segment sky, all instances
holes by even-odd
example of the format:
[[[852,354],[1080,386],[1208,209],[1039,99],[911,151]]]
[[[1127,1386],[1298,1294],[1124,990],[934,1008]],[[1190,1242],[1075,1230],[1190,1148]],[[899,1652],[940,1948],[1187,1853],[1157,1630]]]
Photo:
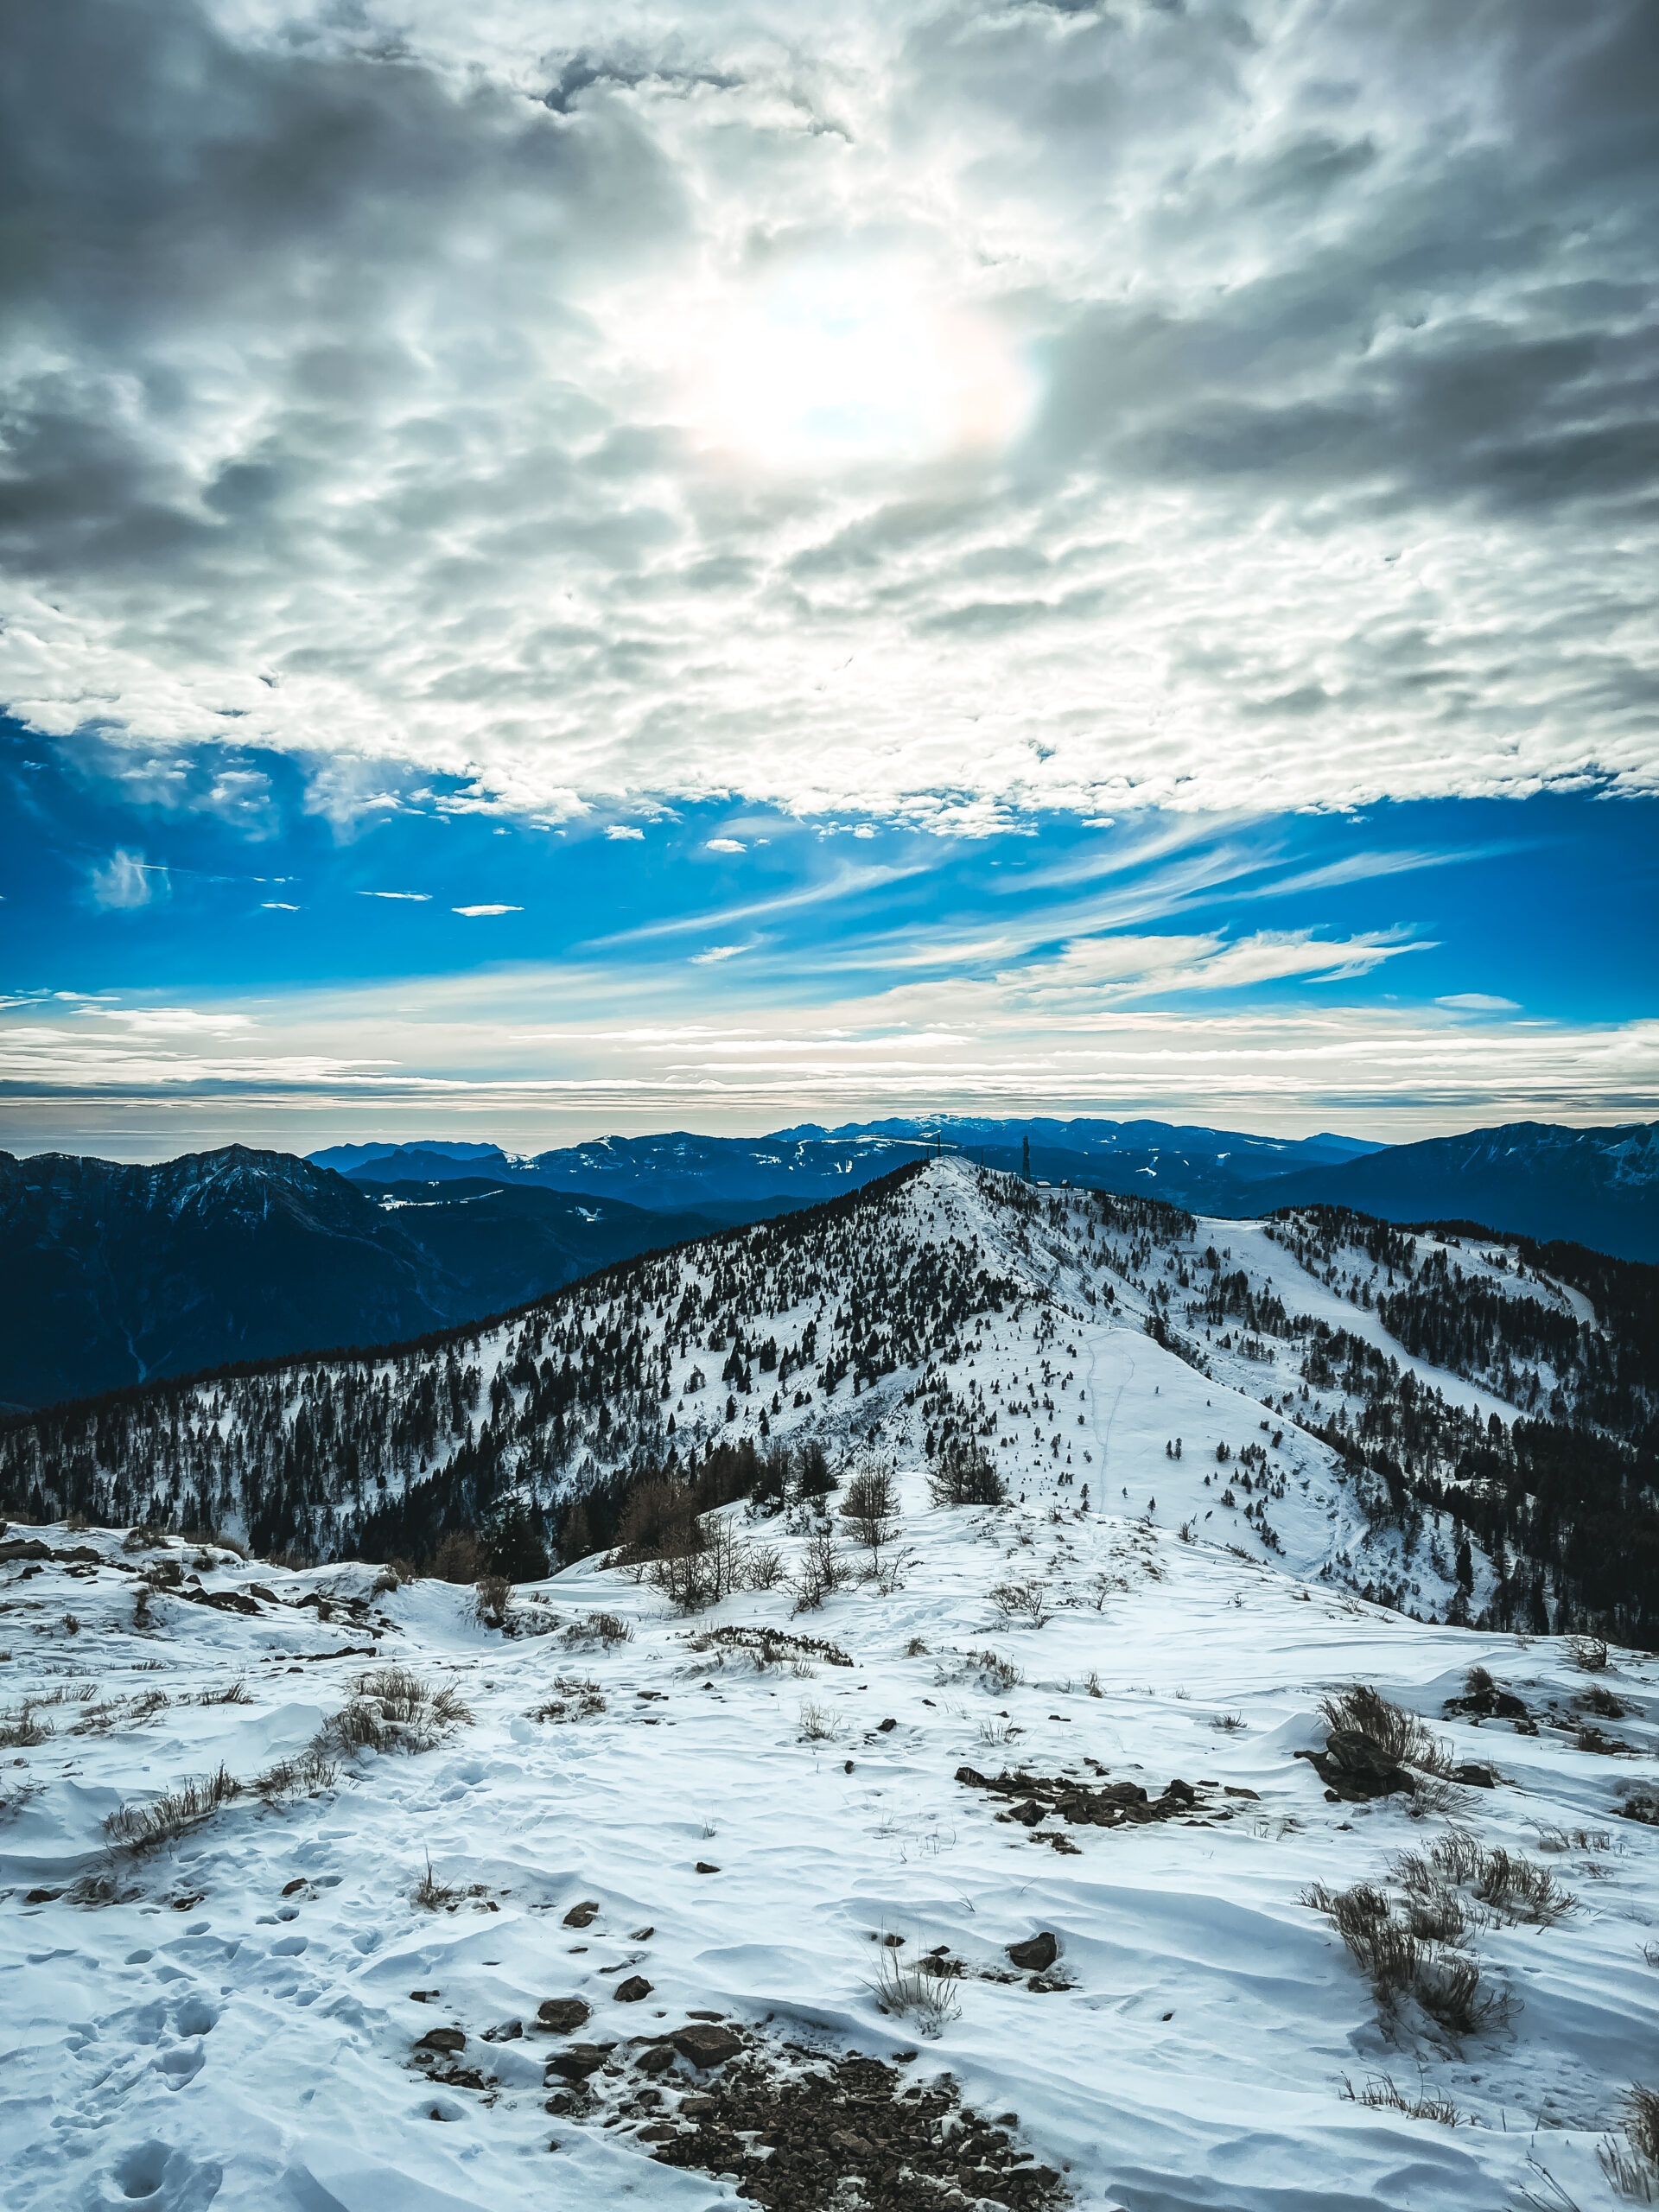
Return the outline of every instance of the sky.
[[[933,1111],[1125,1115],[1395,1140],[1522,1117],[1605,1123],[1659,1116],[1659,17],[1645,0],[1273,0],[779,6],[57,0],[8,28],[0,99],[0,1145],[149,1158],[237,1139],[304,1150],[364,1136],[486,1136],[524,1149],[620,1129],[745,1130]]]

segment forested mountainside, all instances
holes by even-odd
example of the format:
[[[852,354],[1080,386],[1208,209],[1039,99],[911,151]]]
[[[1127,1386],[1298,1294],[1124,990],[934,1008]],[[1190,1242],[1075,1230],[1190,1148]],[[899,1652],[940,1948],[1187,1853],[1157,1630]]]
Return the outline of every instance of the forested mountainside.
[[[232,1147],[149,1166],[53,1154],[21,1160],[0,1153],[0,1403],[31,1406],[245,1358],[272,1357],[391,1340],[500,1312],[608,1262],[720,1226],[698,1214],[671,1216],[544,1189],[507,1190],[474,1179],[432,1189],[385,1184],[371,1192],[296,1156]]]
[[[1651,1642],[1659,1611],[1659,1429],[1653,1273],[1584,1254],[1396,1230],[1344,1213],[1309,1211],[1255,1224],[1201,1218],[1152,1200],[1044,1190],[949,1159],[912,1166],[842,1199],[614,1266],[495,1322],[372,1353],[248,1366],[12,1420],[0,1433],[0,1503],[13,1513],[224,1529],[265,1552],[429,1557],[447,1532],[490,1527],[509,1509],[567,1560],[613,1541],[642,1489],[708,1504],[743,1494],[781,1504],[865,1462],[975,1459],[1014,1493],[1110,1504],[1416,1611],[1520,1625],[1599,1624]]]
[[[1594,1129],[1523,1122],[1391,1147],[1344,1164],[1312,1167],[1261,1187],[1255,1203],[1266,1209],[1312,1203],[1338,1205],[1399,1224],[1455,1218],[1532,1239],[1571,1241],[1628,1261],[1659,1262],[1659,1124],[1634,1123]]]

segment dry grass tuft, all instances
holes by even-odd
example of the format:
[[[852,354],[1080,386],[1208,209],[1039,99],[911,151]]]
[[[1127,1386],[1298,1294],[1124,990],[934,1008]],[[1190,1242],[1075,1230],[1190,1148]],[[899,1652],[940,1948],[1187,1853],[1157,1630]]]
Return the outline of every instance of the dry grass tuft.
[[[948,2024],[961,2016],[961,2003],[955,1988],[955,1977],[903,1964],[893,1948],[883,1948],[874,1980],[865,1983],[882,2013],[910,2021],[918,2034],[930,2040],[936,2039]]]
[[[1414,2098],[1407,2096],[1388,2075],[1369,2077],[1363,2089],[1357,2093],[1344,2076],[1344,2099],[1371,2109],[1390,2110],[1414,2119],[1427,2119],[1449,2126],[1456,2126],[1459,2116],[1450,2101],[1429,2093],[1420,2077],[1419,2093]]]
[[[607,1702],[596,1681],[577,1677],[556,1677],[553,1687],[555,1694],[533,1709],[529,1717],[540,1724],[574,1722],[596,1716],[607,1710]]]
[[[211,1776],[188,1780],[145,1803],[124,1804],[104,1821],[105,1832],[111,1845],[136,1853],[172,1840],[209,1819],[242,1793],[241,1783],[222,1765]]]
[[[1353,1731],[1366,1738],[1387,1759],[1433,1777],[1448,1780],[1455,1765],[1449,1745],[1432,1734],[1421,1719],[1382,1698],[1374,1688],[1358,1684],[1347,1690],[1328,1695],[1320,1700],[1319,1711],[1330,1732]]]

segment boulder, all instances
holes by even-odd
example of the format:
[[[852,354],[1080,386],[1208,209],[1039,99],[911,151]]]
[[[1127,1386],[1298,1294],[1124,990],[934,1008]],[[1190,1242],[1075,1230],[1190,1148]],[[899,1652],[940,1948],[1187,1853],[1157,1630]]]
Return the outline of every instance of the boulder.
[[[652,1986],[641,1975],[631,1975],[619,1984],[613,1992],[613,2001],[626,2003],[639,2002],[651,1994]]]
[[[446,2054],[457,2053],[465,2048],[467,2039],[463,2031],[453,2027],[438,2027],[426,2032],[415,2044],[416,2050],[427,2050]]]
[[[672,2046],[683,2056],[698,2068],[710,2068],[723,2064],[742,2049],[741,2038],[725,2025],[698,2024],[678,2030],[671,2037]]]
[[[1014,1966],[1023,1971],[1042,1973],[1052,1965],[1058,1954],[1058,1943],[1053,1934],[1045,1931],[1030,1939],[1007,1946],[1007,1955]]]
[[[537,2023],[543,2030],[560,2035],[569,2035],[585,2025],[590,2015],[590,2007],[585,2001],[576,1998],[551,1998],[542,2001],[537,2009]]]
[[[1411,1772],[1382,1752],[1371,1738],[1357,1729],[1332,1729],[1321,1752],[1298,1752],[1295,1756],[1307,1759],[1328,1789],[1342,1802],[1362,1802],[1398,1792],[1414,1794],[1415,1781]]]
[[[569,2082],[582,2082],[604,2065],[613,2046],[588,2044],[577,2044],[553,2055],[548,2061],[548,2072]]]
[[[572,1907],[564,1916],[563,1925],[576,1929],[587,1929],[601,1910],[598,1901],[582,1901]]]

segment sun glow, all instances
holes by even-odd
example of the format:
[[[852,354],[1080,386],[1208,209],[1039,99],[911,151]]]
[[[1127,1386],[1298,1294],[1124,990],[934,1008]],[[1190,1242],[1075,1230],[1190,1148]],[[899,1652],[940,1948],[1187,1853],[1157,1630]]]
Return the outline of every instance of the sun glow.
[[[917,462],[1003,446],[1017,435],[1030,410],[1030,374],[1005,333],[985,313],[939,301],[919,273],[893,267],[872,270],[818,267],[711,299],[692,321],[684,383],[694,425],[710,445],[764,466],[817,471],[868,461]]]

